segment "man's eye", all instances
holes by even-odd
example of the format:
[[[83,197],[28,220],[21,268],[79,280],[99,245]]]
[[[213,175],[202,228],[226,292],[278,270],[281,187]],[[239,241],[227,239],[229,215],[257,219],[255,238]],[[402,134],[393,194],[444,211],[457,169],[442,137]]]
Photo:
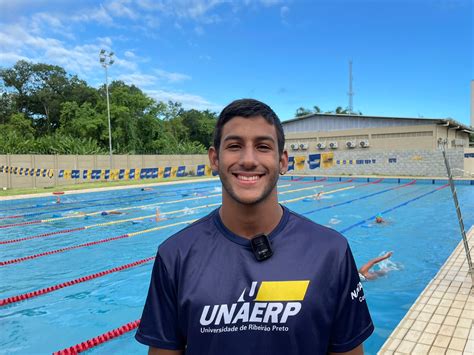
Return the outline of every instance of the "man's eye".
[[[227,146],[227,149],[234,150],[236,150],[240,148],[241,147],[237,144],[231,144]]]
[[[266,151],[271,150],[271,147],[267,145],[259,145],[257,148],[262,151]]]

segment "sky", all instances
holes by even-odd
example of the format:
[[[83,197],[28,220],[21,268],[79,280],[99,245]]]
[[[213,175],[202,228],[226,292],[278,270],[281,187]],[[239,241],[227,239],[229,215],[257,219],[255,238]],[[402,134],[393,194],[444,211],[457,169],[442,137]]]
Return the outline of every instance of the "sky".
[[[470,83],[473,78],[473,6],[471,0],[234,0],[105,0],[101,1],[81,0],[0,0],[0,68],[12,67],[19,59],[58,65],[96,87],[104,84],[105,73],[99,62],[99,51],[103,49],[115,52],[115,62],[109,69],[109,80],[120,80],[137,86],[156,100],[181,102],[186,109],[210,110],[218,112],[234,99],[249,97],[263,101],[271,106],[283,121],[293,118],[297,108],[318,106],[324,111],[334,110],[337,106],[348,107],[349,61],[353,63],[353,109],[366,115],[402,117],[451,118],[468,125],[470,120]]]

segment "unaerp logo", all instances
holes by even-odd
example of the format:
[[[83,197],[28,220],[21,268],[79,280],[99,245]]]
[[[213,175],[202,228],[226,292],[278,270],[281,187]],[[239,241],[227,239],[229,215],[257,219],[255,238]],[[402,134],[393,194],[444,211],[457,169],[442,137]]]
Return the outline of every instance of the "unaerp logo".
[[[309,280],[303,280],[299,281],[263,281],[258,287],[258,282],[252,282],[249,292],[246,287],[235,304],[204,305],[199,322],[203,326],[209,326],[230,325],[246,323],[262,323],[285,324],[289,318],[297,315],[300,311],[302,306],[300,301],[303,301],[309,284]]]

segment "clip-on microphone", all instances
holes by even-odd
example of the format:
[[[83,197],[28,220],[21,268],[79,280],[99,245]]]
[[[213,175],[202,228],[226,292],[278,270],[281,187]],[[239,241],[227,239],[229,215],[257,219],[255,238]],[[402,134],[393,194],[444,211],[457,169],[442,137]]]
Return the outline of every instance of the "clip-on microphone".
[[[271,249],[271,244],[268,238],[265,234],[259,234],[250,240],[251,242],[251,246],[255,257],[257,261],[263,261],[270,258],[273,254],[272,247]]]

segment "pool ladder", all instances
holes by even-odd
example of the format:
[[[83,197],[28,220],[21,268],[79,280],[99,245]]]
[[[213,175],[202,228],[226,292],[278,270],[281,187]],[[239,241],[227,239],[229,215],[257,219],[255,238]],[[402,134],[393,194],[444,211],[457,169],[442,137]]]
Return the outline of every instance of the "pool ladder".
[[[467,260],[470,276],[471,274],[472,288],[474,285],[474,270],[471,258],[469,245],[465,230],[462,214],[460,208],[456,190],[453,179],[450,166],[446,154],[446,150],[445,148],[447,144],[447,140],[440,140],[439,143],[442,149],[442,152],[449,180],[449,183],[451,190],[457,214],[457,216],[460,228]]]

